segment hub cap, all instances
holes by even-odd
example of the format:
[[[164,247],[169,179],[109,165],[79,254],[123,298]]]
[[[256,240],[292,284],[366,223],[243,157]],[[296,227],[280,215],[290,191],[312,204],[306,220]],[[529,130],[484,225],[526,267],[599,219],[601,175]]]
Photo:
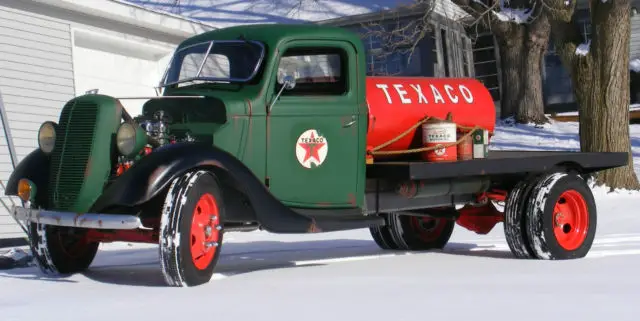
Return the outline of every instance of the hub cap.
[[[411,227],[415,233],[422,241],[427,242],[432,242],[436,240],[442,233],[447,223],[445,219],[426,217],[422,217],[412,216],[410,222]]]
[[[221,227],[220,226],[217,203],[212,194],[203,194],[197,203],[193,215],[191,229],[191,253],[193,262],[196,268],[202,270],[207,268],[212,260],[217,249]]]
[[[568,190],[561,194],[554,207],[553,218],[553,230],[557,241],[560,246],[567,250],[574,250],[581,246],[586,237],[589,224],[589,216],[586,202],[580,193],[574,190]]]

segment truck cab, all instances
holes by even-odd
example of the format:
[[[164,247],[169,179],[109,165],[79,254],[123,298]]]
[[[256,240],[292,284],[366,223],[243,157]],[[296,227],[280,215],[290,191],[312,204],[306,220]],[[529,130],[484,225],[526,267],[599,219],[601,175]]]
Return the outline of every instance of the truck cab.
[[[169,128],[202,128],[195,135],[211,136],[214,145],[230,153],[245,164],[276,198],[288,206],[302,208],[362,208],[364,203],[365,157],[365,143],[367,124],[367,108],[365,98],[365,54],[361,41],[356,35],[339,28],[282,25],[278,26],[249,26],[230,28],[203,34],[180,45],[169,65],[161,84],[164,96],[202,96],[220,103],[203,103],[197,108],[188,108],[194,112],[183,122],[174,122]],[[150,100],[143,108],[143,114],[150,117],[163,107],[165,115],[180,117],[188,103],[182,100],[170,101],[176,107],[166,108],[166,101]],[[212,113],[224,111],[224,116],[217,119],[197,116],[205,109]],[[216,122],[216,131],[211,131],[211,122]]]

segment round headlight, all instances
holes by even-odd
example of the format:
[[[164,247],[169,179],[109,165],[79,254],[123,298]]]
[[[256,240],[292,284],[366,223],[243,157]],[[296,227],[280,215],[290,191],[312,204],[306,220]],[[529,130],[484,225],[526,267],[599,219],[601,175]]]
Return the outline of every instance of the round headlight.
[[[128,156],[133,153],[136,146],[136,132],[135,127],[131,124],[126,122],[121,124],[117,132],[116,140],[118,151],[123,155]]]
[[[135,123],[124,122],[120,126],[116,134],[116,143],[118,151],[124,156],[129,158],[134,157],[144,148],[147,143],[147,135],[144,129]]]
[[[40,148],[43,152],[48,154],[52,152],[54,148],[56,137],[56,127],[57,127],[56,123],[49,121],[42,123],[38,132],[38,143]]]

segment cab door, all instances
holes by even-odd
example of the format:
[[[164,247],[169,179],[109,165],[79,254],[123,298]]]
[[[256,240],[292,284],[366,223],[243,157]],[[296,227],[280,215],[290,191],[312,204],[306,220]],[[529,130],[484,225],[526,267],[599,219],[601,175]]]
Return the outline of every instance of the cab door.
[[[358,112],[355,53],[353,46],[347,42],[334,40],[318,41],[305,41],[299,40],[290,42],[279,48],[268,91],[268,101],[267,122],[267,171],[270,192],[288,206],[308,208],[352,208],[361,203],[356,200],[362,192],[359,180],[364,182],[363,171],[359,171],[360,161],[364,154],[363,139],[359,129],[367,124],[361,121]],[[284,89],[279,97],[275,99],[282,88],[282,80],[285,75],[293,76],[296,85],[291,89]]]

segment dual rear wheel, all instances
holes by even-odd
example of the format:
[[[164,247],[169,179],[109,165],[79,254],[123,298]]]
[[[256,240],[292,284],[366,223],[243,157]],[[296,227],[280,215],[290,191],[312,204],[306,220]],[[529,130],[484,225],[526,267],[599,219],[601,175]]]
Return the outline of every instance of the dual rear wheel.
[[[585,180],[575,174],[569,173],[553,173],[523,181],[516,185],[506,200],[504,230],[506,239],[511,251],[517,258],[558,260],[573,259],[585,257],[591,248],[595,237],[597,222],[597,214],[595,201],[591,191]]]
[[[561,260],[581,258],[587,255],[592,246],[596,232],[597,220],[596,204],[590,188],[583,178],[575,174],[559,172],[544,175],[521,181],[510,192],[505,204],[504,231],[509,248],[515,257],[530,259]],[[455,215],[439,215],[435,217],[422,217],[391,213],[383,214],[388,224],[370,228],[371,235],[380,248],[390,250],[419,250],[442,249],[450,239],[455,223],[454,219],[444,217],[455,217]]]
[[[383,249],[390,250],[402,250],[419,251],[435,249],[441,249],[448,243],[456,223],[453,219],[442,217],[418,216],[406,215],[394,213],[384,214],[387,224],[383,226],[370,227],[371,235],[378,246]]]

